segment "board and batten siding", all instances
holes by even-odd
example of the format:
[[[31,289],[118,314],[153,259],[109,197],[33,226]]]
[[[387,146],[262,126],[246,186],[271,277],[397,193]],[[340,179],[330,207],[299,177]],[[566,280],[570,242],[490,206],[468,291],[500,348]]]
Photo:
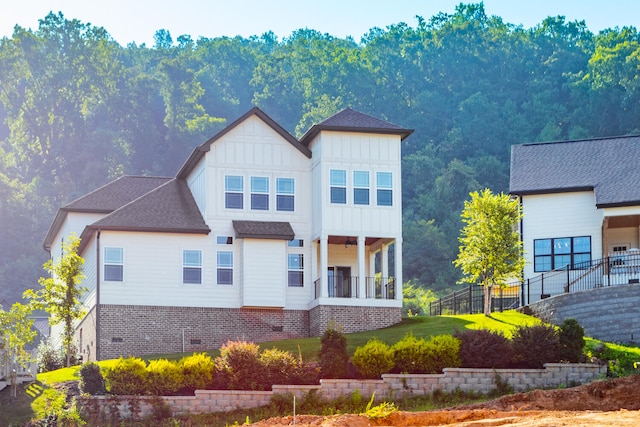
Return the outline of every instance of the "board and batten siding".
[[[524,217],[524,227],[522,231],[525,256],[527,262],[524,273],[525,279],[536,277],[539,273],[534,273],[534,240],[539,239],[591,236],[591,243],[592,259],[600,259],[602,252],[602,234],[603,214],[602,210],[596,208],[595,197],[592,191],[536,195],[526,195],[521,197]]]
[[[310,146],[314,154],[313,161],[313,194],[314,220],[312,228],[314,236],[327,235],[339,235],[387,237],[391,238],[401,236],[401,204],[400,136],[394,135],[352,133],[322,131]],[[347,204],[331,204],[330,199],[330,173],[332,169],[345,170],[347,178]],[[353,200],[353,171],[369,171],[369,179],[370,201],[369,205],[354,205]],[[376,172],[390,172],[392,176],[393,206],[378,206],[376,200]]]
[[[200,161],[197,166],[189,176],[187,180],[187,183],[201,214],[204,218],[206,214],[206,169],[204,161]]]
[[[243,269],[242,273],[243,293],[243,305],[251,307],[285,307],[285,289],[287,285],[286,242],[282,240],[242,239]]]

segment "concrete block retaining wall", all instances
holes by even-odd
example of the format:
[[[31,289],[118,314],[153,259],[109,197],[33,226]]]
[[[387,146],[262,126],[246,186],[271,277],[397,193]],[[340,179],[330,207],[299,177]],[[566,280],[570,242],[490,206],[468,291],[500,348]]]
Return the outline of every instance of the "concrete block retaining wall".
[[[501,369],[445,368],[443,374],[385,374],[381,380],[327,379],[322,379],[319,385],[274,385],[271,391],[249,391],[197,390],[194,396],[137,397],[133,396],[85,396],[80,398],[79,402],[89,416],[98,412],[109,414],[117,407],[122,419],[132,417],[131,402],[136,401],[139,408],[139,416],[143,417],[152,413],[154,406],[161,402],[167,403],[173,413],[207,413],[250,408],[267,405],[274,394],[292,394],[301,399],[310,392],[314,391],[326,399],[333,399],[358,392],[367,400],[374,392],[378,400],[390,399],[407,395],[426,395],[438,390],[449,392],[459,390],[487,393],[496,388],[496,374],[504,382],[508,383],[515,391],[522,391],[538,388],[551,388],[591,382],[603,376],[606,372],[606,366],[590,364],[545,364],[544,369]]]

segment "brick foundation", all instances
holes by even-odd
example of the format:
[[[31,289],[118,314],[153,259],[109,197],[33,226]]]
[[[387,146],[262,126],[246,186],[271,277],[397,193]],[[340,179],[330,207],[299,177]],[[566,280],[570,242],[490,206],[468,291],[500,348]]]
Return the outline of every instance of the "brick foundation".
[[[340,329],[343,333],[351,333],[379,329],[391,326],[401,321],[401,308],[389,307],[368,307],[334,306],[324,305],[313,308],[309,313],[310,322],[309,329],[310,336],[320,336],[331,325],[336,328]]]
[[[101,318],[100,359],[108,359],[131,355],[141,356],[143,355],[200,351],[220,347],[229,340],[242,340],[259,343],[259,342],[309,337],[309,312],[304,310],[200,308],[188,307],[133,306],[123,305],[102,305],[100,312]]]

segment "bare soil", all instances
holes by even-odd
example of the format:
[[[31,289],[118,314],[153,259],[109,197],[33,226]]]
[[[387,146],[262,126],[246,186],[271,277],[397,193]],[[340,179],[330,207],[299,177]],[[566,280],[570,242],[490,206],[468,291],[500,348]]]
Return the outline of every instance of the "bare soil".
[[[634,375],[629,377],[599,381],[573,388],[554,390],[539,390],[505,396],[497,400],[443,410],[420,412],[396,412],[385,418],[379,419],[370,419],[362,415],[352,415],[323,416],[301,415],[267,419],[251,425],[257,427],[265,427],[294,425],[298,427],[318,426],[323,427],[356,427],[379,426],[408,427],[436,426],[477,427],[502,426],[534,427],[569,426],[575,427],[628,426],[640,426],[640,376]]]

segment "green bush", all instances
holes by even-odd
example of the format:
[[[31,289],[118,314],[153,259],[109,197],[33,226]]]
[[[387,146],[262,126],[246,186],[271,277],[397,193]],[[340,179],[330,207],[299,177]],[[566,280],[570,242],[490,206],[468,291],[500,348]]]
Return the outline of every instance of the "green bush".
[[[48,339],[44,339],[46,340],[41,341],[37,348],[37,357],[36,355],[39,371],[42,372],[47,372],[59,369],[64,366],[64,362],[60,353],[60,352],[55,349]]]
[[[158,396],[171,395],[181,388],[183,381],[182,370],[178,363],[164,359],[151,360],[147,368],[147,390],[150,394]]]
[[[220,354],[215,360],[216,380],[216,385],[224,385],[226,382],[226,388],[232,390],[258,390],[262,389],[264,381],[263,375],[259,358],[259,346],[253,343],[242,341],[229,341],[220,348]]]
[[[80,390],[84,393],[92,395],[101,395],[105,394],[105,381],[100,371],[100,368],[98,364],[91,362],[86,362],[81,367],[79,372],[81,377],[80,384]]]
[[[293,356],[290,352],[274,348],[265,350],[260,354],[259,359],[261,365],[264,373],[263,390],[270,390],[272,384],[294,384],[294,379],[298,380],[299,373],[302,368],[302,363]]]
[[[426,343],[426,360],[425,373],[442,373],[443,369],[447,367],[459,367],[461,363],[459,354],[460,346],[460,340],[450,335],[440,335],[436,336],[432,336]]]
[[[80,426],[86,424],[82,419],[79,412],[77,403],[74,397],[69,403],[66,392],[57,390],[52,388],[48,388],[43,390],[42,394],[35,399],[31,405],[33,411],[36,418],[45,422],[47,426],[51,425],[70,426]]]
[[[319,353],[320,374],[322,378],[346,378],[348,375],[349,357],[347,351],[347,347],[346,336],[340,331],[330,326],[323,334],[321,338],[321,349]]]
[[[373,337],[363,346],[356,349],[352,358],[352,362],[358,374],[364,378],[375,379],[380,378],[382,374],[390,372],[394,366],[393,351],[387,344]]]
[[[393,371],[397,373],[426,373],[427,357],[427,343],[423,338],[419,339],[415,338],[412,334],[408,334],[399,341],[394,344],[391,348],[393,352],[394,364]]]
[[[571,363],[581,363],[585,358],[583,350],[585,345],[584,330],[580,324],[575,319],[569,318],[562,322],[558,335],[560,347],[560,356],[561,360]]]
[[[461,366],[471,368],[508,368],[512,366],[513,352],[510,341],[502,333],[485,330],[474,330],[468,329],[461,332],[457,330],[453,336],[461,340],[460,351]]]
[[[198,389],[205,389],[211,387],[214,369],[214,361],[207,353],[196,353],[195,354],[182,358],[179,363],[182,370],[183,380],[183,388],[187,391],[192,392]]]
[[[105,373],[105,378],[107,386],[107,390],[116,395],[141,395],[146,393],[147,389],[147,377],[148,373],[146,369],[146,364],[142,359],[133,357],[125,359],[121,357],[112,367],[107,369]]]
[[[520,368],[539,369],[546,363],[555,363],[561,361],[560,343],[556,329],[548,325],[534,325],[532,326],[522,326],[517,328],[513,334],[511,343],[514,353],[514,363],[515,367]]]

